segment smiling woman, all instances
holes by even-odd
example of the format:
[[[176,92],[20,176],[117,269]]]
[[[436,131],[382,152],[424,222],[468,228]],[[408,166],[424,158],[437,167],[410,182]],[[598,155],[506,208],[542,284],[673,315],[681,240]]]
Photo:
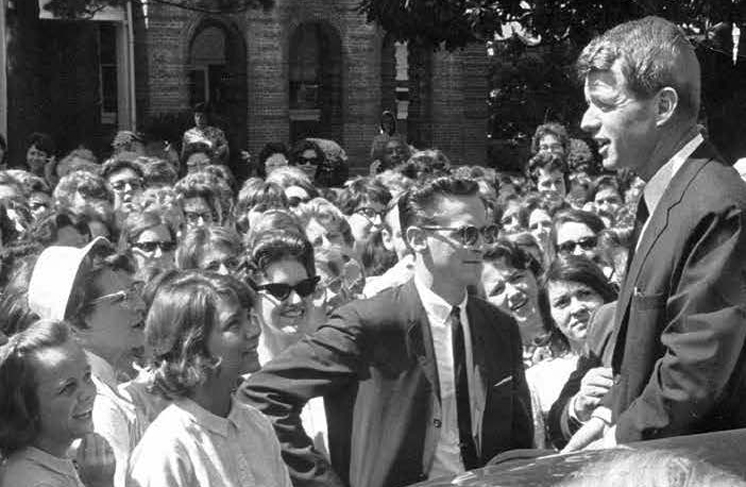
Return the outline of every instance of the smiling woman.
[[[0,469],[0,485],[69,485],[79,487],[83,485],[73,464],[65,455],[75,439],[81,438],[93,431],[92,413],[95,394],[95,388],[91,379],[91,370],[83,350],[72,337],[69,325],[59,321],[43,320],[32,324],[28,329],[13,336],[8,343],[0,348],[0,390],[18,392],[0,394],[0,408],[3,412],[3,426],[0,430],[0,454],[7,459]]]

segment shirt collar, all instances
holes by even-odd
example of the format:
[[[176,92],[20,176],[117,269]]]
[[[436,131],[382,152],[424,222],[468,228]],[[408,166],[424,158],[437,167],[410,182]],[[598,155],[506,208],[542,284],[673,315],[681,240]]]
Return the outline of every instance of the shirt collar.
[[[686,144],[665,164],[658,170],[645,186],[643,191],[646,205],[648,209],[648,213],[652,214],[657,205],[670,182],[686,161],[704,140],[702,134],[698,133]]]
[[[449,319],[453,306],[451,305],[425,285],[416,275],[413,280],[424,309],[429,318],[436,318],[439,324],[444,323]],[[464,297],[458,305],[461,313],[465,312],[465,307],[468,299],[468,295],[464,289]]]
[[[91,373],[110,388],[115,391],[117,390],[117,385],[116,374],[113,367],[104,359],[89,351],[85,351],[87,357],[91,368]]]
[[[60,474],[67,476],[76,476],[76,471],[74,465],[70,459],[57,457],[33,446],[29,446],[25,450],[23,454],[25,458],[43,466]]]
[[[176,401],[175,404],[190,415],[191,419],[196,423],[214,433],[224,437],[228,437],[229,430],[231,423],[235,427],[237,424],[235,417],[240,406],[236,403],[235,398],[231,397],[231,409],[227,417],[223,418],[208,411],[192,400],[187,398],[182,398]]]

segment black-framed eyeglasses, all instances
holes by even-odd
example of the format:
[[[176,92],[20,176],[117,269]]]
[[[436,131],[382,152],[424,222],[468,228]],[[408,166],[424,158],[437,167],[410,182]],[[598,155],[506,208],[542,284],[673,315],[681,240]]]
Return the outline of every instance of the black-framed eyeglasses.
[[[461,244],[465,246],[476,246],[479,242],[481,238],[486,244],[494,243],[498,238],[500,230],[499,226],[494,224],[490,224],[480,228],[472,225],[466,225],[458,227],[454,227],[427,225],[419,227],[425,230],[446,230],[454,232]]]
[[[378,216],[383,222],[384,214],[386,214],[382,211],[376,211],[374,208],[365,206],[367,207],[361,207],[355,210],[355,213],[360,214],[369,220],[373,220]]]
[[[592,250],[596,248],[599,239],[595,236],[587,236],[589,237],[584,237],[576,241],[567,241],[557,245],[557,249],[558,253],[565,254],[572,254],[579,245],[583,250],[588,251]]]
[[[293,285],[285,283],[271,283],[260,285],[249,281],[253,288],[258,291],[266,291],[278,300],[283,301],[287,299],[294,290],[302,299],[314,293],[320,280],[320,276],[313,276],[311,277],[300,281]]]
[[[162,253],[174,251],[176,247],[176,243],[172,241],[164,242],[166,241],[151,241],[149,242],[138,242],[132,243],[132,247],[136,248],[144,252],[149,253],[155,252],[159,247]]]
[[[112,183],[111,182],[111,186],[114,191],[120,192],[126,190],[127,185],[133,190],[137,190],[142,189],[142,181],[139,179],[130,179],[128,180],[119,180]]]
[[[184,211],[184,215],[185,219],[188,223],[195,224],[199,222],[201,217],[202,221],[208,223],[213,221],[213,217],[212,213],[208,212],[203,213],[199,212]]]

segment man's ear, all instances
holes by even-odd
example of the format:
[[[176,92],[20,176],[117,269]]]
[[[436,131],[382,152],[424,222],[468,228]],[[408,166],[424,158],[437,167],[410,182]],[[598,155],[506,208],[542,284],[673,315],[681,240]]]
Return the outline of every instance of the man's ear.
[[[664,87],[657,93],[656,118],[656,125],[659,127],[665,125],[674,115],[678,106],[679,98],[678,94],[674,88],[670,87]]]
[[[426,233],[422,228],[411,226],[406,229],[405,236],[406,241],[411,249],[416,253],[423,253],[428,247],[426,237]]]
[[[381,237],[382,243],[385,249],[389,251],[394,251],[392,233],[389,229],[384,227],[381,231]]]

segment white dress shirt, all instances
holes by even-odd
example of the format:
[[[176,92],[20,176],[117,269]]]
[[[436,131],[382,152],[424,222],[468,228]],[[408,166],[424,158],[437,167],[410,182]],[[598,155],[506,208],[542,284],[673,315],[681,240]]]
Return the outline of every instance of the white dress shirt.
[[[414,282],[428,319],[432,335],[439,381],[442,413],[440,435],[429,474],[429,478],[460,473],[465,471],[461,455],[455,389],[454,362],[452,345],[451,314],[453,306],[436,294],[415,277]],[[463,328],[470,401],[473,425],[476,419],[474,413],[474,380],[472,344],[466,308],[468,297],[465,289],[464,297],[459,306],[461,323]]]

